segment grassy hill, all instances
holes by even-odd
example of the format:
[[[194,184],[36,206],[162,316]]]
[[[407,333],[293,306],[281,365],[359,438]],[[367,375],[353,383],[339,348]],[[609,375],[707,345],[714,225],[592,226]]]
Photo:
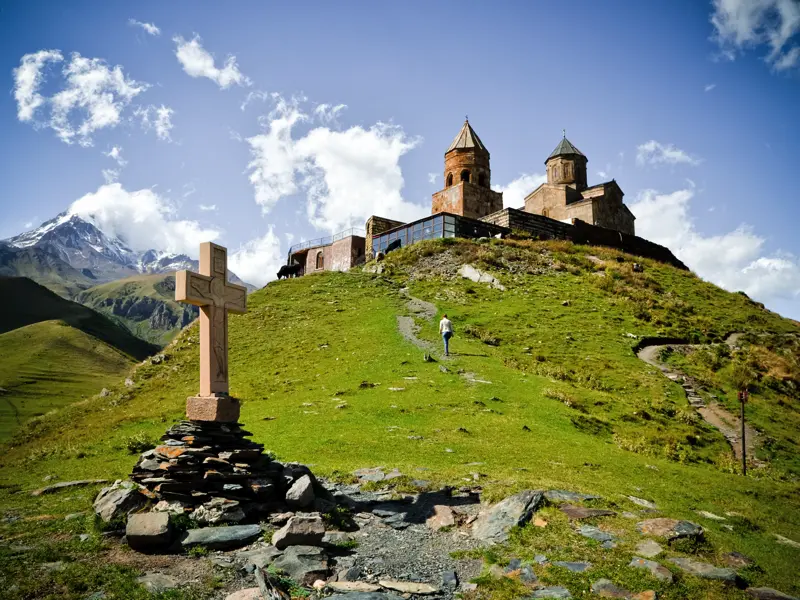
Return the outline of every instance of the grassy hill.
[[[0,335],[0,387],[4,388],[0,395],[0,441],[8,439],[16,429],[28,420],[100,392],[102,388],[120,380],[133,364],[131,357],[102,341],[62,321],[49,320],[22,327]]]
[[[703,422],[689,406],[679,386],[636,357],[633,348],[641,336],[677,337],[700,343],[719,341],[731,332],[797,336],[798,326],[738,294],[728,293],[682,270],[606,249],[575,246],[566,242],[463,241],[442,240],[422,243],[391,253],[381,265],[383,273],[327,273],[273,283],[248,297],[248,314],[230,317],[231,392],[243,401],[241,421],[281,459],[311,463],[316,473],[346,479],[355,468],[381,465],[399,469],[409,477],[460,485],[479,471],[486,496],[495,498],[525,487],[566,489],[600,494],[620,510],[634,508],[626,494],[654,500],[667,515],[703,523],[711,556],[735,550],[755,558],[758,567],[744,573],[749,581],[798,594],[800,550],[779,544],[775,534],[800,541],[800,497],[797,428],[800,402],[788,383],[778,399],[764,378],[752,377],[751,409],[765,416],[758,423],[781,447],[766,454],[768,465],[746,479],[732,472],[729,447],[720,433]],[[62,479],[125,478],[136,459],[125,449],[137,438],[156,440],[170,423],[182,417],[186,397],[196,392],[198,376],[198,333],[196,324],[185,329],[165,351],[165,361],[141,364],[130,374],[134,386],[114,385],[108,397],[96,397],[32,422],[7,443],[0,459],[0,506],[23,517],[86,510],[93,490],[69,496],[32,498],[14,492],[37,488],[45,475],[57,471]],[[432,303],[454,321],[453,357],[431,362],[398,331],[398,315],[408,315],[408,294]],[[703,582],[658,595],[662,598],[744,598],[743,593]],[[68,525],[34,526],[28,521],[25,535],[14,525],[0,526],[2,535],[41,536],[56,542]],[[496,275],[505,291],[458,276],[459,265],[469,263]],[[438,346],[436,318],[421,323],[420,338]],[[698,516],[697,510],[739,515],[721,523]],[[63,545],[61,556],[85,557],[81,550]],[[629,533],[634,523],[619,518],[614,525]],[[523,546],[536,537],[533,532],[515,541]],[[583,586],[582,574],[563,583]],[[643,274],[632,271],[633,260],[645,266]]]
[[[113,320],[121,324],[139,338],[163,346],[173,339],[181,329],[197,317],[198,308],[176,302],[174,298],[175,274],[151,274],[132,277],[96,286],[82,292],[75,297],[76,301],[106,315]]]

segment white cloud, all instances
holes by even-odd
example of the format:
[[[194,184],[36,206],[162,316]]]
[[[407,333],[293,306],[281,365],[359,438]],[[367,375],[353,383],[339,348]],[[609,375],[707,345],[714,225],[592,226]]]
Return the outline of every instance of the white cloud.
[[[743,291],[753,298],[768,304],[781,299],[797,299],[800,295],[800,264],[797,257],[780,252],[767,257],[763,248],[765,240],[753,232],[749,226],[742,225],[733,231],[721,235],[705,236],[698,232],[688,207],[694,195],[693,189],[683,189],[666,195],[650,189],[641,192],[630,207],[636,216],[637,235],[668,247],[685,263],[700,276],[730,291]]]
[[[128,162],[122,158],[122,148],[119,146],[113,146],[111,150],[103,155],[115,160],[120,167],[124,167]]]
[[[218,209],[217,208],[216,204],[207,205],[203,204],[199,204],[198,207],[201,211],[205,211],[207,212],[211,211],[215,211]]]
[[[161,32],[159,28],[153,23],[142,22],[134,19],[130,17],[129,22],[130,25],[139,27],[143,29],[147,34],[154,36],[158,36]]]
[[[59,50],[42,50],[35,53],[25,55],[21,58],[20,66],[14,69],[14,93],[18,106],[18,119],[23,122],[32,120],[37,109],[45,102],[45,98],[37,92],[43,80],[42,71],[47,62],[62,62],[63,56]]]
[[[274,94],[276,106],[261,122],[265,132],[246,139],[251,151],[249,178],[255,190],[255,199],[265,213],[270,211],[281,198],[303,191],[306,195],[306,213],[313,226],[333,232],[355,226],[362,227],[365,219],[374,214],[400,220],[413,220],[425,214],[428,208],[403,200],[401,193],[404,182],[399,164],[400,158],[419,143],[419,138],[409,138],[401,127],[379,122],[366,129],[358,125],[344,130],[321,126],[314,128],[301,137],[293,138],[293,128],[302,123],[313,123],[315,115],[307,115],[300,107],[301,99],[286,100]]]
[[[110,184],[114,183],[118,180],[120,173],[120,169],[102,169],[102,175],[106,184]]]
[[[701,159],[692,156],[671,144],[662,144],[654,140],[651,140],[638,146],[637,151],[636,163],[641,166],[646,165],[651,165],[656,166],[662,164],[685,164],[696,166],[702,162]]]
[[[63,69],[63,88],[48,99],[37,92],[44,79],[41,71],[47,62],[60,62],[64,58],[58,50],[45,50],[23,56],[20,65],[15,71],[15,95],[18,105],[18,118],[22,121],[33,121],[37,110],[45,104],[50,108],[49,118],[43,121],[35,121],[36,125],[52,128],[61,140],[71,145],[76,139],[81,146],[91,146],[93,132],[105,128],[113,128],[120,122],[122,113],[136,96],[148,89],[150,85],[127,78],[119,64],[111,69],[103,59],[82,57],[79,53],[73,53]]]
[[[196,35],[190,42],[185,40],[181,36],[177,36],[172,39],[176,44],[176,55],[185,72],[192,77],[205,77],[211,79],[222,89],[226,89],[232,85],[249,86],[253,82],[239,70],[235,56],[229,55],[221,69],[215,66],[214,56],[202,47],[200,37]]]
[[[322,103],[315,107],[314,114],[321,122],[326,123],[335,122],[339,113],[347,108],[347,106],[343,104],[334,105]]]
[[[254,239],[241,246],[230,255],[230,269],[246,282],[261,286],[276,278],[278,269],[285,263],[285,256],[281,249],[279,237],[274,233],[273,225],[269,225],[268,231],[263,237]]]
[[[503,199],[504,207],[509,208],[521,208],[524,204],[524,198],[548,180],[546,174],[523,174],[504,186],[492,186],[493,190],[503,193]]]
[[[162,104],[159,108],[154,105],[137,108],[134,112],[134,117],[139,117],[142,128],[146,131],[153,129],[160,140],[171,142],[172,140],[170,131],[173,129],[172,117],[174,110]]]
[[[764,60],[778,72],[796,67],[800,61],[800,48],[793,42],[800,31],[800,3],[795,0],[713,0],[714,11],[710,20],[715,30],[712,38],[719,46],[723,57],[731,60],[746,49],[766,45],[770,49]]]
[[[711,83],[704,86],[704,90],[705,92],[709,92],[715,89],[716,85],[715,83]]]
[[[430,184],[435,184],[437,179],[438,175],[437,173],[428,173],[428,180]]]
[[[597,171],[597,175],[601,178],[603,179],[607,179],[608,175],[605,171]]]
[[[255,90],[247,93],[245,99],[240,106],[240,110],[244,111],[250,103],[257,100],[262,101],[266,101],[274,95],[264,91],[260,90]]]
[[[200,242],[217,240],[220,231],[210,228],[203,228],[198,222],[179,219],[175,207],[166,199],[160,196],[150,188],[127,192],[120,183],[114,182],[100,186],[95,192],[87,194],[70,205],[69,211],[95,223],[98,228],[108,235],[119,237],[135,250],[157,249],[196,256]]]

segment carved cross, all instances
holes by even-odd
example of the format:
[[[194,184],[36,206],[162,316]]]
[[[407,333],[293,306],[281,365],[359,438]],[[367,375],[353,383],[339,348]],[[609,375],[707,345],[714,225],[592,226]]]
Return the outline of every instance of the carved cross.
[[[246,288],[227,282],[227,249],[210,242],[200,244],[199,274],[185,270],[176,272],[175,301],[192,304],[200,307],[200,397],[228,395],[228,312],[246,313]]]

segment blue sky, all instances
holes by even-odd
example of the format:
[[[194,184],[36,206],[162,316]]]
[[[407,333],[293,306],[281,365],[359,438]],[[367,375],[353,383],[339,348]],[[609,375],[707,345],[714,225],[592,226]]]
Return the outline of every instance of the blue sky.
[[[379,2],[97,3],[7,2],[0,8],[0,55],[7,93],[0,95],[2,210],[0,238],[10,237],[66,209],[86,215],[135,246],[192,252],[200,240],[213,238],[231,248],[234,270],[257,284],[272,278],[290,243],[362,224],[371,213],[410,219],[428,213],[431,194],[442,187],[443,154],[466,115],[492,154],[492,185],[505,191],[506,206],[516,206],[541,180],[545,160],[566,127],[568,138],[589,157],[590,184],[616,178],[637,218],[637,233],[667,245],[703,277],[733,290],[741,289],[784,314],[800,318],[800,240],[794,230],[800,218],[795,174],[799,171],[800,5],[796,0],[673,0],[661,2]]]

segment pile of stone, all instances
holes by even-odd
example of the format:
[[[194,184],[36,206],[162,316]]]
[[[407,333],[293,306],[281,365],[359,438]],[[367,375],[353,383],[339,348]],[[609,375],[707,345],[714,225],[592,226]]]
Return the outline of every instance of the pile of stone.
[[[297,464],[281,464],[264,454],[262,445],[247,439],[251,434],[243,429],[240,424],[203,421],[181,421],[171,427],[162,438],[163,444],[143,453],[130,478],[143,487],[146,495],[154,500],[154,510],[175,513],[187,513],[195,521],[202,524],[256,520],[267,514],[281,512],[287,509],[327,511],[335,506],[331,495],[316,479],[307,467]]]

